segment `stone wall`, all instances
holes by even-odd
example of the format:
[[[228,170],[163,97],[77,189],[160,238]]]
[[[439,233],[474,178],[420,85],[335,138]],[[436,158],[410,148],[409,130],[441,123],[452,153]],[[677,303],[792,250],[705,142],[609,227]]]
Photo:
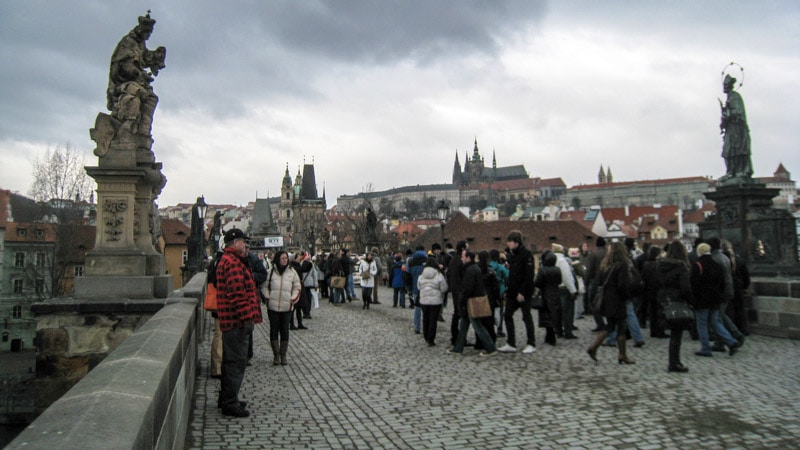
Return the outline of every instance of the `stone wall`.
[[[172,298],[151,300],[81,301],[60,300],[37,305],[41,322],[41,352],[49,355],[37,361],[37,375],[50,371],[42,382],[53,396],[60,387],[65,392],[13,441],[5,448],[46,449],[178,448],[183,446],[191,410],[198,359],[197,347],[204,334],[203,309],[200,301],[205,291],[205,272],[200,272],[182,290],[174,292]]]
[[[754,277],[752,281],[752,297],[748,313],[751,331],[756,334],[800,340],[800,279],[796,278]]]

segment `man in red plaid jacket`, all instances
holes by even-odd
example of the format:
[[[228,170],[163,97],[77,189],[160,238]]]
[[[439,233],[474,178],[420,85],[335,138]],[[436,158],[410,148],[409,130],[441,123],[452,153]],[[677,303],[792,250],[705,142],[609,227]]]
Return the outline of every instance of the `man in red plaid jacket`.
[[[242,230],[233,229],[226,232],[224,237],[225,249],[216,270],[217,288],[217,310],[223,342],[223,355],[221,385],[218,404],[224,416],[247,417],[250,413],[245,407],[246,403],[239,400],[238,395],[243,379],[247,361],[249,338],[255,324],[263,322],[257,289],[253,274],[247,262],[247,237]]]

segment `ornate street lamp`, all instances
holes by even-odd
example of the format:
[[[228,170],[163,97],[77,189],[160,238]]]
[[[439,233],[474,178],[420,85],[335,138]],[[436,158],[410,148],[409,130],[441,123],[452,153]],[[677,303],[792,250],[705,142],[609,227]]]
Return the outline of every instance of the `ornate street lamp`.
[[[440,200],[437,209],[438,216],[440,221],[441,229],[441,240],[442,250],[444,250],[445,242],[445,222],[450,212],[450,208],[444,200]]]
[[[191,234],[187,240],[187,261],[186,266],[188,274],[185,280],[191,279],[192,276],[198,272],[203,271],[205,259],[205,225],[204,221],[208,207],[203,196],[199,196],[192,207],[191,220]]]

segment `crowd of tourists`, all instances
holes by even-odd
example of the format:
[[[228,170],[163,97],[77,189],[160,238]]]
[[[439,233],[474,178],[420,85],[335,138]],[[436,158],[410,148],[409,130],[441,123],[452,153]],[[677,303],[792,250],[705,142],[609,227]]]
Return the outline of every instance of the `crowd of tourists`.
[[[544,343],[556,347],[558,339],[577,339],[574,319],[593,316],[596,335],[586,353],[596,362],[601,345],[616,346],[619,364],[636,364],[627,351],[627,341],[632,338],[634,347],[645,346],[642,330],[649,328],[651,338],[669,338],[668,372],[688,372],[680,357],[684,330],[700,343],[696,356],[711,357],[714,352],[726,352],[732,357],[743,344],[747,333],[742,294],[750,283],[747,268],[728,242],[714,237],[707,242],[697,240],[690,252],[678,239],[662,247],[645,244],[640,251],[633,239],[608,244],[599,236],[592,251],[586,243],[571,250],[555,242],[539,256],[538,266],[520,231],[509,232],[504,250],[472,250],[465,240],[442,248],[439,244],[381,256],[376,248],[362,256],[352,257],[347,249],[313,255],[303,251],[290,255],[286,251],[250,252],[247,237],[239,230],[230,230],[224,236],[225,248],[213,260],[208,269],[209,296],[216,304],[205,304],[217,320],[211,355],[210,376],[221,379],[219,405],[224,415],[244,417],[250,414],[237,396],[245,370],[253,355],[253,326],[262,321],[261,304],[266,305],[273,365],[286,365],[290,330],[302,330],[323,298],[336,307],[359,299],[355,289],[357,275],[363,311],[378,303],[378,285],[392,289],[392,308],[414,308],[410,323],[428,347],[436,347],[439,324],[449,322],[443,313],[450,302],[448,353],[462,354],[470,346],[483,356],[517,352],[536,353],[536,338],[533,311],[537,310],[538,326],[546,330]],[[525,330],[518,344],[514,315],[519,311]],[[474,329],[474,340],[468,343],[469,328]]]

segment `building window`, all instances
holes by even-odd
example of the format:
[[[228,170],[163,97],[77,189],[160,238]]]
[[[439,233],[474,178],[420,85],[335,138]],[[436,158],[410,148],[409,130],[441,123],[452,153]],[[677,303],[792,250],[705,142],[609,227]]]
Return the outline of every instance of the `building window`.
[[[188,250],[183,250],[182,253],[182,261],[185,265],[188,260]]]
[[[43,295],[44,293],[45,280],[40,278],[39,278],[35,280],[35,291],[37,295]]]
[[[25,237],[27,235],[27,231],[26,228],[18,228],[17,231],[17,236],[21,237]]]
[[[13,293],[17,294],[21,294],[23,292],[24,284],[24,280],[22,279],[14,279],[13,282]]]
[[[45,265],[46,258],[46,254],[43,252],[37,252],[36,255],[35,263],[37,267],[44,267]]]
[[[74,266],[73,271],[74,277],[79,277],[83,276],[84,272],[84,266],[80,265],[76,266]]]
[[[42,238],[44,235],[44,230],[40,228],[36,228],[38,229],[35,229],[35,236],[38,238]]]
[[[17,252],[16,254],[15,252],[15,267],[24,267],[25,263],[25,253],[21,252]]]
[[[14,305],[12,309],[12,317],[17,319],[22,317],[22,306],[20,305]]]
[[[288,209],[286,211],[286,218],[291,218],[291,211],[292,210]]]

